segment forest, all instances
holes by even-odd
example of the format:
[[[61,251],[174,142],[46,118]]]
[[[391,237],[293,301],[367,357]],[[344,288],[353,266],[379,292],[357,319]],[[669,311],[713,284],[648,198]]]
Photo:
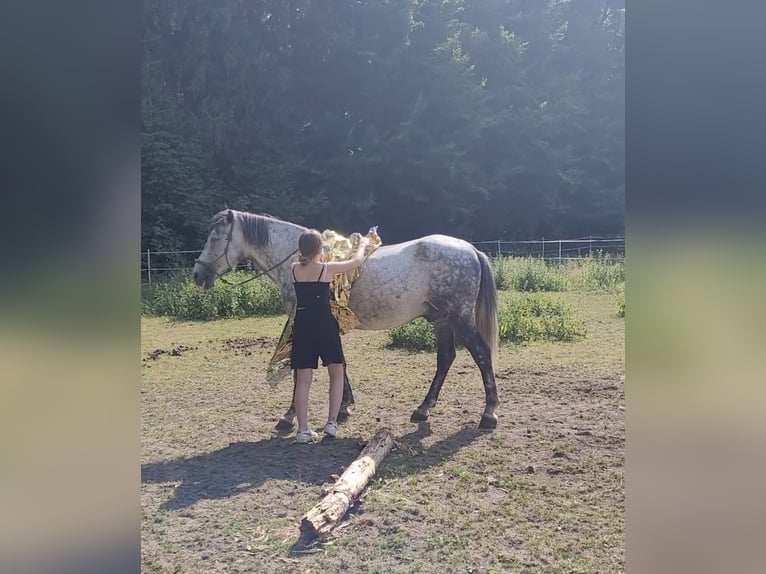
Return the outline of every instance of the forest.
[[[225,207],[268,214],[309,226],[349,233],[377,225],[385,244],[443,232],[473,241],[618,235],[624,233],[625,151],[625,0],[145,0],[144,5],[142,81],[142,250],[202,249],[211,215]]]

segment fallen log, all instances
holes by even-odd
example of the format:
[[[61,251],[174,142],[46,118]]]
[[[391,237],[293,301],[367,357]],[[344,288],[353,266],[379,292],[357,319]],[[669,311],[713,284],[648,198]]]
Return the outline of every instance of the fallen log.
[[[303,515],[300,525],[301,539],[307,541],[324,537],[332,531],[354,502],[364,490],[383,459],[392,449],[396,441],[391,431],[385,428],[378,431],[370,440],[360,454],[338,479],[321,502]]]

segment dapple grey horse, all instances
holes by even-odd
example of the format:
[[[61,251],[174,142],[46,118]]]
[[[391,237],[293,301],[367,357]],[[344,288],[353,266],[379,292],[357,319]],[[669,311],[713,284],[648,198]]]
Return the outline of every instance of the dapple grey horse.
[[[433,323],[437,344],[437,370],[425,398],[412,414],[411,422],[428,420],[430,409],[435,406],[446,375],[456,356],[455,343],[456,339],[467,348],[480,370],[487,400],[479,427],[494,428],[497,424],[496,408],[498,399],[494,375],[498,347],[497,298],[495,283],[487,256],[465,241],[445,235],[432,235],[398,244],[380,246],[368,256],[350,292],[349,307],[359,320],[359,330],[389,330],[421,316]],[[241,261],[249,259],[259,266],[278,285],[285,308],[290,312],[295,304],[290,262],[297,249],[298,237],[307,228],[269,216],[224,209],[213,217],[208,238],[193,270],[194,283],[205,289],[212,288],[217,278],[235,267]],[[294,403],[279,422],[278,428],[292,428],[294,419]],[[343,393],[347,400],[350,395],[350,387]]]

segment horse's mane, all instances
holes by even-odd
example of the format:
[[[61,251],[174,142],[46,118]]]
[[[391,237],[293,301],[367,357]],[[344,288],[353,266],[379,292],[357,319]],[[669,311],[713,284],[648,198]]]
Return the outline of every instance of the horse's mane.
[[[247,242],[256,247],[262,247],[268,245],[270,241],[270,237],[268,223],[268,219],[278,219],[272,216],[264,214],[256,214],[244,212],[235,212],[235,216],[240,218],[243,233]],[[211,222],[211,227],[216,226],[226,221],[227,214],[229,210],[222,210],[214,215]]]

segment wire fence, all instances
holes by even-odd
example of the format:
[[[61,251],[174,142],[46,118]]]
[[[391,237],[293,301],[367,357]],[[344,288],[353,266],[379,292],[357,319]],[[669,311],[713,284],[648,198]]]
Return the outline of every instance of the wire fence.
[[[623,259],[625,255],[625,237],[605,237],[589,236],[575,239],[546,239],[517,241],[501,240],[471,242],[475,247],[491,256],[534,257],[554,262],[559,262],[597,255],[606,255],[618,259]],[[162,282],[173,276],[190,271],[194,265],[194,261],[200,254],[200,250],[156,251],[146,250],[141,253],[141,276],[142,286],[151,286],[155,283]],[[258,269],[250,262],[239,264],[238,269],[253,270]]]
[[[574,239],[547,239],[515,241],[500,240],[472,242],[473,245],[489,255],[500,256],[525,257],[537,257],[545,260],[562,262],[571,259],[577,259],[588,256],[608,254],[614,258],[624,259],[625,251],[625,237],[610,237],[588,236]]]

